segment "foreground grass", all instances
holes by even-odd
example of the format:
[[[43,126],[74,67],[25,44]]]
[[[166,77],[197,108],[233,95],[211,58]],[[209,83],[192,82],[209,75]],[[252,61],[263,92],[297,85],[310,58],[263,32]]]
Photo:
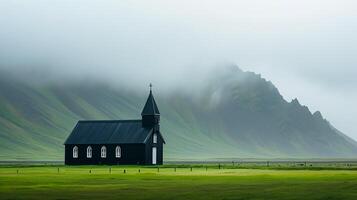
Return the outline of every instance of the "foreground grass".
[[[205,168],[185,168],[175,168],[176,166],[163,168],[137,167],[129,166],[117,167],[99,166],[71,167],[39,166],[27,167],[1,166],[0,171],[0,199],[171,199],[299,199],[357,199],[357,170],[326,170],[246,169],[229,169]]]

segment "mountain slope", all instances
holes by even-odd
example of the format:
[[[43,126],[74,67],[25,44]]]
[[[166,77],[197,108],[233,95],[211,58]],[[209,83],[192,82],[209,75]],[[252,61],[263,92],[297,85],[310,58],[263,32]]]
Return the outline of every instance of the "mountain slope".
[[[327,122],[319,112],[312,114],[307,107],[300,105],[297,99],[290,102],[286,102],[272,83],[265,80],[255,73],[242,71],[233,65],[217,71],[207,78],[202,85],[189,91],[177,90],[163,94],[154,92],[162,117],[161,128],[167,143],[165,147],[165,158],[170,159],[205,159],[243,157],[291,157],[295,158],[306,157],[355,157],[357,150],[356,142],[344,135]],[[63,143],[78,119],[133,119],[140,118],[140,113],[147,96],[127,89],[118,89],[99,82],[75,82],[63,84],[30,84],[2,73],[0,84],[0,159],[5,160],[19,159],[42,160],[63,160]]]

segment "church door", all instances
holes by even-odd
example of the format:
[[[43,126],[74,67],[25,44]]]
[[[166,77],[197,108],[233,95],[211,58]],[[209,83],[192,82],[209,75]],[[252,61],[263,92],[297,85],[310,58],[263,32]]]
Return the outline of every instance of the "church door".
[[[154,147],[152,149],[152,164],[156,164],[157,162],[157,149],[158,148]]]

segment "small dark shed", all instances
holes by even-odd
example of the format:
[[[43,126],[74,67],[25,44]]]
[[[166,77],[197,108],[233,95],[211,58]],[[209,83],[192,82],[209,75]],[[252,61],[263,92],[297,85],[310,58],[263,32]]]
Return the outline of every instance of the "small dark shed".
[[[65,165],[85,165],[108,164],[112,165],[127,164],[160,165],[163,163],[163,145],[165,142],[160,131],[160,114],[151,90],[143,110],[141,114],[142,120],[101,120],[79,121],[65,142]]]

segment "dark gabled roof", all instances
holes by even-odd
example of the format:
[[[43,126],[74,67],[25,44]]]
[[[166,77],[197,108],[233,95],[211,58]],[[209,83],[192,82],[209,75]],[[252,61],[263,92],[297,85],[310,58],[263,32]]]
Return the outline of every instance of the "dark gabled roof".
[[[150,93],[147,100],[145,105],[143,109],[141,114],[142,116],[145,115],[160,115],[160,113],[158,109],[157,105],[154,98],[152,94],[152,92],[150,89]]]
[[[113,144],[136,143],[145,143],[150,135],[152,131],[152,129],[142,127],[142,120],[100,120],[98,121],[79,121],[68,138],[64,144]]]
[[[159,131],[155,133],[158,133],[159,137],[162,139],[164,144],[166,144],[166,142],[162,135],[160,131]],[[147,137],[144,142],[145,143],[148,141],[149,137]]]

